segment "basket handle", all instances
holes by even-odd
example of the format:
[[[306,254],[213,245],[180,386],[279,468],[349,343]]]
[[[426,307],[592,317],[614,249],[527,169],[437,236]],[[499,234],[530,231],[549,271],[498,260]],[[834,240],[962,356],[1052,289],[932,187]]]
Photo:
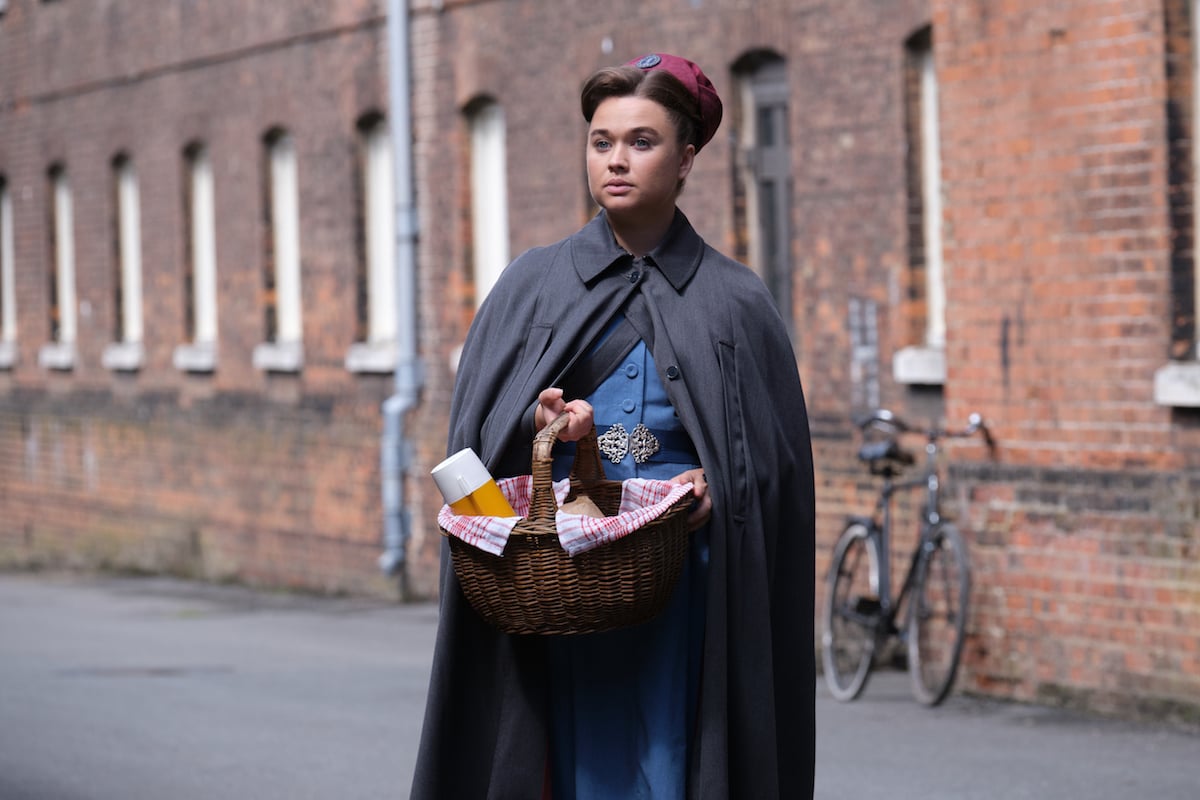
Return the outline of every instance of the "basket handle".
[[[563,412],[537,433],[533,446],[531,506],[528,519],[554,521],[558,506],[554,495],[552,469],[553,463],[552,448],[570,421],[569,414]],[[575,461],[571,469],[572,484],[580,481],[585,485],[605,480],[600,459],[596,430],[593,424],[589,432],[576,443]]]

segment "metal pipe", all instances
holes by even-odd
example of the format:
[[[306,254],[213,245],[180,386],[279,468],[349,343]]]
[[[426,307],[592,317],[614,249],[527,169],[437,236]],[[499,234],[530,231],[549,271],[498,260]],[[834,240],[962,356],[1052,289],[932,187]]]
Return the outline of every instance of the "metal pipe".
[[[423,381],[422,367],[417,354],[416,251],[417,230],[412,162],[412,128],[409,19],[408,0],[387,0],[387,23],[389,126],[392,145],[395,207],[396,307],[397,333],[393,394],[382,404],[383,430],[380,459],[383,520],[383,552],[378,561],[384,573],[397,577],[402,599],[406,593],[406,546],[411,534],[411,515],[405,503],[405,479],[413,458],[413,448],[405,433],[405,415],[417,406]]]

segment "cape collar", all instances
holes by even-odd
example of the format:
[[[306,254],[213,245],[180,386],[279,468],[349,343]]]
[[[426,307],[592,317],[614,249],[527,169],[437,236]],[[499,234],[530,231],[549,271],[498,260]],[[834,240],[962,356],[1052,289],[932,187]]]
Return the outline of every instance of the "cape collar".
[[[677,292],[682,291],[697,269],[704,251],[704,243],[681,210],[676,209],[673,221],[663,241],[646,256],[646,260],[655,265]],[[628,263],[633,257],[617,244],[605,214],[602,210],[586,225],[571,238],[572,259],[578,276],[589,285],[613,265]]]

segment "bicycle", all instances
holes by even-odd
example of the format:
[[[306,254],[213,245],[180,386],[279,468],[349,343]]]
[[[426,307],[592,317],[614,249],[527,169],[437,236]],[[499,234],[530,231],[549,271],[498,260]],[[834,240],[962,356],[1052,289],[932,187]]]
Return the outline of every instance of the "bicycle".
[[[967,546],[957,526],[940,515],[939,441],[946,438],[966,438],[981,432],[991,452],[995,444],[980,414],[971,414],[965,429],[915,428],[885,409],[877,409],[856,422],[865,438],[857,457],[866,463],[872,475],[884,478],[872,516],[851,516],[835,547],[827,579],[822,635],[824,674],[830,693],[843,703],[858,698],[865,688],[879,648],[893,638],[905,644],[913,694],[923,705],[936,706],[946,698],[955,679],[964,643],[971,582]],[[919,532],[899,594],[893,597],[891,583],[892,498],[897,492],[926,487]],[[898,440],[905,434],[924,434],[926,459],[919,475],[907,480],[895,480],[917,460]],[[881,433],[884,438],[871,440],[871,432]]]

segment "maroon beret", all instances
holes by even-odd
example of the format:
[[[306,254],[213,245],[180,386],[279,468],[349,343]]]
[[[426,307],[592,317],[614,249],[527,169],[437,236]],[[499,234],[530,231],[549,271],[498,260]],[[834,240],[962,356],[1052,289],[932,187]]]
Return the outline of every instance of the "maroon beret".
[[[696,99],[700,121],[699,140],[696,147],[698,151],[711,140],[720,124],[723,109],[721,101],[712,83],[695,62],[674,55],[655,53],[631,61],[627,64],[645,70],[663,70],[677,78]]]

